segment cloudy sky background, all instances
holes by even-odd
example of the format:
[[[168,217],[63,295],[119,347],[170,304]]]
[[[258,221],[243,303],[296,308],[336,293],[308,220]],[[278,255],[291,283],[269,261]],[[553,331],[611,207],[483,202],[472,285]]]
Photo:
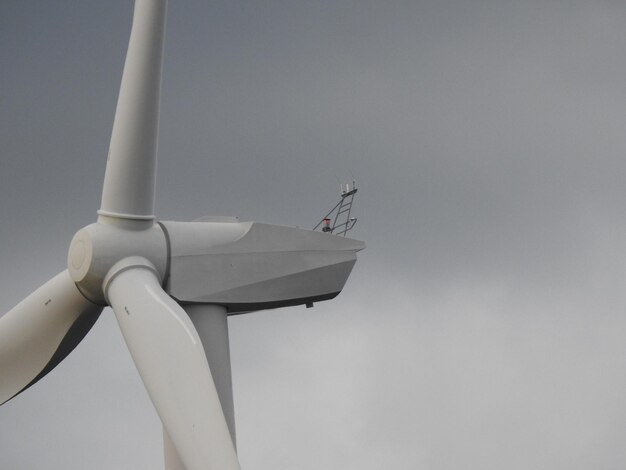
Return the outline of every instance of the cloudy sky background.
[[[156,211],[160,219],[191,220],[203,215],[238,215],[243,219],[310,227],[337,201],[338,183],[356,177],[361,189],[355,207],[359,222],[352,235],[368,243],[343,293],[335,301],[230,318],[231,344],[239,454],[243,469],[552,469],[626,468],[626,292],[623,287],[626,276],[626,5],[616,1],[255,1],[170,1],[165,52]],[[62,3],[7,0],[0,2],[0,242],[0,312],[5,312],[64,267],[68,244],[75,231],[95,220],[132,14],[132,2],[67,1]],[[106,310],[88,337],[52,374],[0,409],[0,469],[137,469],[162,467],[160,423],[132,363],[111,311]]]

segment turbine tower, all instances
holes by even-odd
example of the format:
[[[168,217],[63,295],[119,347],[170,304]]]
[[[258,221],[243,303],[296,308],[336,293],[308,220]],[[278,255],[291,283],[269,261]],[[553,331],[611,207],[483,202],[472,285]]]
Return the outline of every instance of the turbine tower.
[[[167,0],[136,0],[131,34],[116,111],[97,222],[78,230],[70,244],[67,267],[0,318],[0,404],[8,401],[41,379],[64,359],[91,329],[104,307],[111,306],[133,360],[163,424],[166,469],[225,470],[240,469],[236,452],[227,316],[271,308],[305,304],[334,298],[342,289],[356,261],[356,253],[365,247],[363,242],[329,233],[251,222],[240,222],[235,218],[203,218],[193,222],[157,221],[153,215],[161,69]]]

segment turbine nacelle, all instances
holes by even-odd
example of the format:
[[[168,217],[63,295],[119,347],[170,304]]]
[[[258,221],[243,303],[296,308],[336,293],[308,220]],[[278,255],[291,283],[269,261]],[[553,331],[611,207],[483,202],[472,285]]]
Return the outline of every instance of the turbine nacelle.
[[[155,224],[147,229],[132,230],[98,222],[79,230],[72,239],[68,255],[68,272],[82,293],[92,302],[102,305],[108,304],[106,293],[109,283],[119,271],[133,267],[150,267],[164,286],[166,292],[180,302],[217,304],[225,306],[230,314],[316,302],[334,298],[343,288],[356,260],[356,253],[365,247],[362,242],[343,237],[291,227],[251,222],[237,222],[235,218],[218,218],[219,221],[174,222],[166,221]]]
[[[333,298],[342,290],[356,260],[356,253],[365,247],[363,242],[351,239],[298,228],[253,222],[175,222],[165,221],[161,223],[168,239],[171,252],[165,291],[180,302],[219,304],[225,306],[230,314],[316,302]]]

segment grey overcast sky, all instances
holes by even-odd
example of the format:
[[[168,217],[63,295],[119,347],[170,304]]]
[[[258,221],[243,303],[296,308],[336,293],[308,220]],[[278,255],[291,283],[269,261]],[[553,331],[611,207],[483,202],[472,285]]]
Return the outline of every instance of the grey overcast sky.
[[[244,219],[311,227],[337,199],[339,182],[356,177],[361,189],[355,208],[360,221],[352,235],[368,243],[342,295],[313,309],[293,308],[230,318],[239,456],[244,470],[423,469],[626,469],[626,211],[626,3],[617,1],[461,1],[230,1],[170,0],[165,52],[156,211],[160,219],[190,220],[203,215],[237,215]],[[119,84],[132,16],[132,1],[77,0],[60,2],[4,0],[0,3],[0,312],[5,312],[63,267],[72,233],[95,220]],[[90,334],[62,365],[35,386],[0,408],[0,469],[162,469],[160,424],[135,370],[111,311],[107,309]]]

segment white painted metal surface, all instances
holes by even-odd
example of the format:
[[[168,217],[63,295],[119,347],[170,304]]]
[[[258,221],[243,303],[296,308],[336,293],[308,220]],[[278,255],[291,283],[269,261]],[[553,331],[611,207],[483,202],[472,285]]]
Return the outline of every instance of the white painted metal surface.
[[[190,318],[202,342],[219,398],[228,426],[233,444],[236,449],[236,433],[232,383],[229,339],[227,313],[226,307],[217,305],[195,304],[187,304],[182,306]]]
[[[193,323],[201,339],[211,372],[230,433],[233,444],[236,449],[235,420],[233,398],[227,313],[225,308],[217,305],[193,304],[188,304],[183,307]],[[163,434],[165,465],[165,470],[185,470],[178,452],[164,426]]]
[[[157,138],[159,114],[162,56],[165,26],[166,0],[136,0],[132,29],[121,85],[110,145],[99,215],[112,217],[114,223],[117,218],[145,220],[149,222],[153,220],[156,167]],[[106,222],[108,218],[100,220]]]
[[[166,285],[167,292],[179,301],[222,304],[228,308],[229,313],[234,313],[301,304],[333,298],[342,290],[356,260],[356,253],[364,248],[363,242],[343,237],[290,227],[250,222],[240,223],[225,223],[199,222],[187,223],[166,221],[161,223],[165,229],[171,250],[169,276]]]
[[[103,291],[106,276],[111,274],[111,270],[115,263],[124,258],[127,262],[135,257],[148,260],[156,269],[160,279],[164,279],[167,268],[167,241],[161,227],[157,224],[145,229],[126,229],[116,225],[110,225],[102,223],[96,223],[87,226],[78,231],[72,239],[68,253],[68,268],[70,275],[85,296],[95,303],[106,304]],[[139,265],[143,264],[143,260],[139,260]]]
[[[155,271],[146,266],[123,270],[109,281],[106,295],[114,311],[129,350],[153,403],[187,470],[225,470],[238,469],[239,465],[201,341],[192,322],[182,308],[163,291]]]
[[[6,314],[0,318],[0,405],[26,388],[32,382],[41,377],[55,366],[73,349],[89,330],[102,310],[102,306],[98,306],[90,302],[80,293],[67,271],[63,271],[31,294]],[[65,339],[66,347],[61,347]]]
[[[166,428],[163,425],[163,437],[164,459],[164,470],[186,470],[184,465],[172,440],[168,433]]]

